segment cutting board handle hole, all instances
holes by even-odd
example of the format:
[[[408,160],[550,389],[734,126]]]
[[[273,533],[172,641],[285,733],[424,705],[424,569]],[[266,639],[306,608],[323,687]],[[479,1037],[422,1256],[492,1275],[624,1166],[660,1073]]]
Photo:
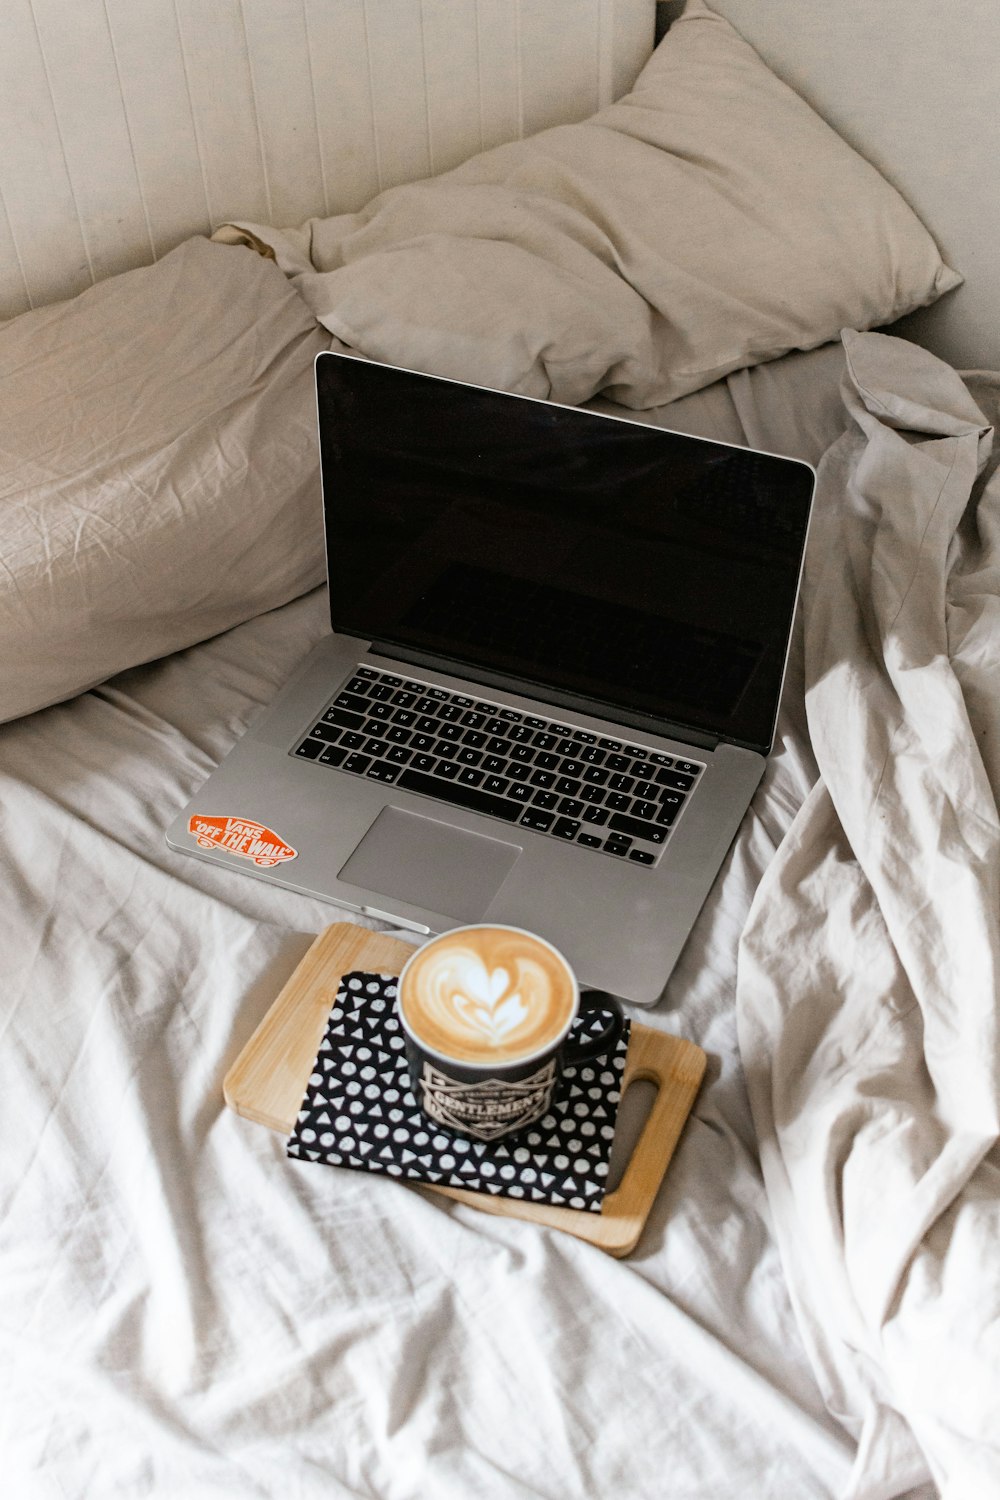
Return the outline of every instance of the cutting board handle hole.
[[[614,1191],[618,1186],[633,1154],[643,1128],[652,1110],[659,1092],[659,1084],[649,1079],[640,1077],[632,1081],[626,1089],[619,1105],[614,1138],[609,1166],[608,1191]]]

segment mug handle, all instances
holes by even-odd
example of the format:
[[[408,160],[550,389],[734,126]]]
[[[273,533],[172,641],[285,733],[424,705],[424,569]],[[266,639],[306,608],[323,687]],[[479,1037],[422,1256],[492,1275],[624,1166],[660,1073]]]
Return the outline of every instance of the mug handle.
[[[620,1001],[607,992],[596,990],[581,991],[578,1013],[579,1018],[594,1012],[611,1011],[611,1018],[606,1028],[598,1036],[581,1041],[567,1041],[562,1048],[562,1060],[565,1065],[572,1065],[601,1056],[612,1051],[622,1035],[625,1019]]]

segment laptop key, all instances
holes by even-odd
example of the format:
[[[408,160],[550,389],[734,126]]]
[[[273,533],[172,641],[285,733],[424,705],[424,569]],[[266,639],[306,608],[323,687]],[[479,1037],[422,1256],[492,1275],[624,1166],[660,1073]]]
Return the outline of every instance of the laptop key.
[[[553,836],[570,840],[575,839],[580,827],[579,821],[566,817],[562,817],[557,819],[551,831]]]
[[[611,813],[609,829],[624,834],[639,838],[652,843],[664,843],[667,835],[665,827],[655,823],[648,823],[619,812]]]
[[[411,759],[412,753],[409,749],[399,745],[393,745],[387,753],[386,760],[394,764],[400,765],[408,763]]]
[[[445,760],[443,759],[438,762],[433,774],[437,777],[447,780],[452,780],[457,778],[461,769],[457,762],[453,760]]]
[[[517,822],[522,813],[518,804],[486,792],[482,788],[465,785],[457,781],[440,780],[440,768],[437,776],[427,776],[407,767],[400,773],[396,783],[397,788],[422,794],[444,802],[501,819],[510,823]]]
[[[580,833],[577,838],[576,842],[580,845],[584,847],[597,849],[601,847],[601,839],[597,836],[585,833]]]
[[[675,769],[680,772],[694,777],[699,773],[702,767],[698,764],[683,760],[677,760],[675,764]]]
[[[411,764],[413,768],[422,772],[430,772],[433,768],[435,764],[435,758],[425,753],[415,754],[412,760]]]
[[[314,739],[305,741],[296,748],[295,755],[299,757],[311,759],[316,759],[326,747],[326,743],[322,740],[318,739]]]
[[[365,755],[356,752],[349,755],[342,768],[346,771],[358,774],[362,774],[366,772],[371,762],[371,756]]]
[[[520,816],[520,826],[536,831],[548,832],[554,820],[554,813],[547,811],[540,811],[530,807]]]
[[[340,767],[348,753],[344,747],[328,745],[323,751],[319,758],[319,763],[325,765],[331,765],[335,767]]]
[[[337,694],[333,701],[334,708],[349,708],[353,714],[362,714],[367,711],[368,702],[367,697],[363,697],[360,693],[352,693],[346,688],[342,692]]]
[[[602,803],[605,799],[605,788],[589,784],[582,784],[579,796],[584,802],[591,803]]]
[[[546,811],[556,808],[559,799],[555,792],[542,790],[535,793],[532,804],[534,808]]]
[[[484,777],[484,773],[471,767],[466,767],[461,769],[457,780],[461,785],[477,787],[483,783]]]
[[[359,729],[364,721],[363,715],[356,713],[331,708],[324,714],[324,721],[329,724],[353,730]],[[319,730],[321,726],[317,725],[315,729]]]
[[[661,770],[656,777],[656,781],[661,786],[673,791],[686,791],[693,783],[693,777],[674,770]]]
[[[631,849],[628,856],[630,860],[641,864],[650,865],[654,863],[655,857],[652,852],[639,849]]]
[[[495,775],[488,775],[484,783],[484,790],[493,794],[502,796],[505,795],[510,784],[506,778],[493,774]],[[484,770],[487,769],[484,762]]]
[[[534,790],[529,784],[522,782],[512,782],[506,795],[510,798],[520,803],[529,802],[534,794]]]
[[[581,788],[581,782],[569,776],[563,775],[555,782],[555,789],[562,795],[573,797],[577,796]]]
[[[400,773],[401,768],[386,761],[377,761],[369,766],[365,774],[369,778],[380,782],[395,783]]]
[[[309,739],[333,743],[338,741],[340,737],[340,731],[336,726],[328,722],[322,722],[317,724],[310,730]]]

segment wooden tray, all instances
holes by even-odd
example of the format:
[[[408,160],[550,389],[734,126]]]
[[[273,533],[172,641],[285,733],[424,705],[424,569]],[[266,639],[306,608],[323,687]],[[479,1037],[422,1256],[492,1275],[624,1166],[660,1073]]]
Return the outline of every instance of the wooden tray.
[[[238,1114],[288,1136],[293,1129],[342,974],[355,970],[396,974],[414,949],[404,942],[345,922],[329,926],[313,944],[224,1078],[225,1102]],[[633,1022],[622,1084],[622,1096],[632,1082],[646,1079],[657,1086],[657,1096],[617,1188],[606,1195],[600,1214],[429,1184],[419,1185],[498,1215],[520,1218],[562,1229],[619,1256],[627,1255],[636,1244],[698,1090],[706,1065],[706,1054],[694,1044]]]

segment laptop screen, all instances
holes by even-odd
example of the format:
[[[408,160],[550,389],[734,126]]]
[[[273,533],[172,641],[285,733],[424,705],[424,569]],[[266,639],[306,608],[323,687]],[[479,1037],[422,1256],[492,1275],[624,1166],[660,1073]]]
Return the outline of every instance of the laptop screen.
[[[668,730],[686,727],[766,751],[772,740],[814,481],[809,465],[571,408],[467,385],[329,353],[316,361],[332,628],[459,670],[500,675],[529,696],[581,699],[596,715]]]

